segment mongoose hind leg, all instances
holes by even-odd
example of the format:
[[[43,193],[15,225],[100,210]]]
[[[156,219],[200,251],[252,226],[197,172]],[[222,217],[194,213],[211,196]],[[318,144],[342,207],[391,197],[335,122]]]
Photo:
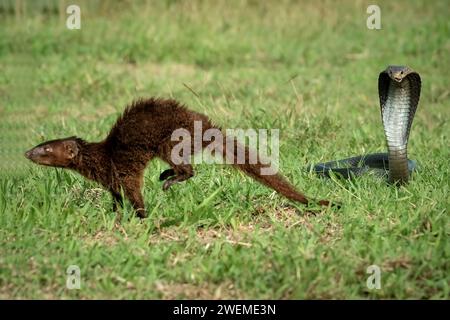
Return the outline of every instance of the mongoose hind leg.
[[[175,173],[174,169],[168,169],[164,171],[160,174],[159,180],[162,181],[163,181],[177,174]]]
[[[163,185],[163,190],[165,191],[169,189],[173,184],[181,182],[186,180],[190,178],[194,175],[194,171],[190,163],[189,164],[187,159],[184,159],[184,162],[180,164],[175,164],[172,160],[171,156],[172,146],[173,143],[171,141],[162,144],[159,150],[158,155],[161,159],[168,163],[172,168],[165,171],[160,175],[160,180],[165,180],[161,178],[167,179]],[[169,178],[169,174],[173,176]]]
[[[175,170],[176,175],[166,180],[163,185],[163,190],[165,191],[169,189],[173,184],[181,182],[187,180],[195,175],[192,166],[189,164],[182,164],[184,165],[179,165],[174,167],[174,172]]]

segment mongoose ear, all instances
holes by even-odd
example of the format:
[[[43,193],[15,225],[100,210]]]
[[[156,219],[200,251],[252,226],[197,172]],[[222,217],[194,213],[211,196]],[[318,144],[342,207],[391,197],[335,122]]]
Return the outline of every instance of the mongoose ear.
[[[65,147],[67,152],[70,159],[72,159],[77,156],[77,155],[79,151],[78,145],[77,145],[76,141],[70,140],[66,141],[65,142]]]

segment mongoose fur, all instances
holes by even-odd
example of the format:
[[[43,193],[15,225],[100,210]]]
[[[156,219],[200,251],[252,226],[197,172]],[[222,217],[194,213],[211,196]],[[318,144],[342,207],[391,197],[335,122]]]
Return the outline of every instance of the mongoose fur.
[[[143,218],[147,216],[141,190],[143,186],[143,175],[147,164],[153,157],[158,157],[168,163],[172,168],[161,173],[160,180],[164,180],[163,190],[170,188],[173,184],[187,180],[193,176],[194,172],[190,163],[175,164],[171,159],[171,151],[176,142],[171,140],[171,136],[174,130],[181,128],[187,129],[190,133],[194,133],[194,121],[201,121],[203,132],[211,128],[219,128],[213,125],[207,116],[190,110],[176,101],[169,99],[150,98],[133,102],[118,119],[106,138],[99,142],[87,142],[77,137],[72,137],[48,141],[40,144],[25,153],[27,158],[38,164],[71,169],[90,179],[99,183],[112,193],[113,199],[113,210],[117,211],[117,204],[122,205],[121,188],[126,198],[130,200],[138,217]],[[289,199],[305,204],[309,203],[308,199],[298,191],[279,174],[269,175],[260,175],[260,169],[264,166],[260,163],[248,164],[249,149],[245,148],[245,154],[246,160],[244,164],[239,164],[235,161],[233,165],[261,183],[275,190]],[[320,205],[328,206],[329,202],[321,199]],[[203,142],[202,149],[207,146]]]

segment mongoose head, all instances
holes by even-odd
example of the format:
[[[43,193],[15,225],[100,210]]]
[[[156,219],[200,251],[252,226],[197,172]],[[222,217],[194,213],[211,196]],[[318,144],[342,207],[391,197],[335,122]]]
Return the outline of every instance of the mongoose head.
[[[388,74],[391,79],[397,82],[401,82],[411,71],[407,66],[390,66],[387,68],[387,72]]]
[[[56,167],[67,167],[74,162],[73,161],[78,154],[79,150],[79,146],[76,137],[69,137],[69,138],[53,140],[44,142],[25,152],[25,157],[37,164]]]

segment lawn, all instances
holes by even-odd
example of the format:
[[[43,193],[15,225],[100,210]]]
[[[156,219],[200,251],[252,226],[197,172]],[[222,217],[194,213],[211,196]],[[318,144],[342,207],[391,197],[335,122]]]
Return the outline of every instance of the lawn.
[[[367,8],[374,1],[151,1],[75,1],[81,8],[81,30],[67,30],[65,7],[55,1],[5,1],[0,2],[0,298],[63,299],[203,298],[296,299],[388,299],[395,298],[448,299],[450,294],[449,194],[450,38],[449,1],[376,1],[381,9],[381,31],[366,28]],[[150,217],[142,222],[135,217],[128,202],[117,220],[109,193],[73,172],[29,164],[23,155],[25,150],[45,140],[76,135],[93,142],[103,139],[119,114],[134,98],[151,96],[172,97],[205,114],[225,128],[280,129],[280,171],[299,189],[309,196],[342,202],[342,209],[329,208],[313,213],[277,194],[230,167],[224,165],[196,164],[196,176],[164,193],[158,175],[169,166],[155,159],[146,170],[144,196]],[[419,168],[408,185],[398,188],[387,185],[384,179],[370,174],[353,180],[322,179],[305,169],[309,164],[386,150],[379,108],[377,85],[378,73],[391,64],[406,64],[419,72],[423,82],[421,98],[410,136],[409,157],[418,161]],[[80,267],[80,290],[66,288],[67,268],[72,265]],[[366,283],[371,264],[381,268],[381,289],[369,289]]]

